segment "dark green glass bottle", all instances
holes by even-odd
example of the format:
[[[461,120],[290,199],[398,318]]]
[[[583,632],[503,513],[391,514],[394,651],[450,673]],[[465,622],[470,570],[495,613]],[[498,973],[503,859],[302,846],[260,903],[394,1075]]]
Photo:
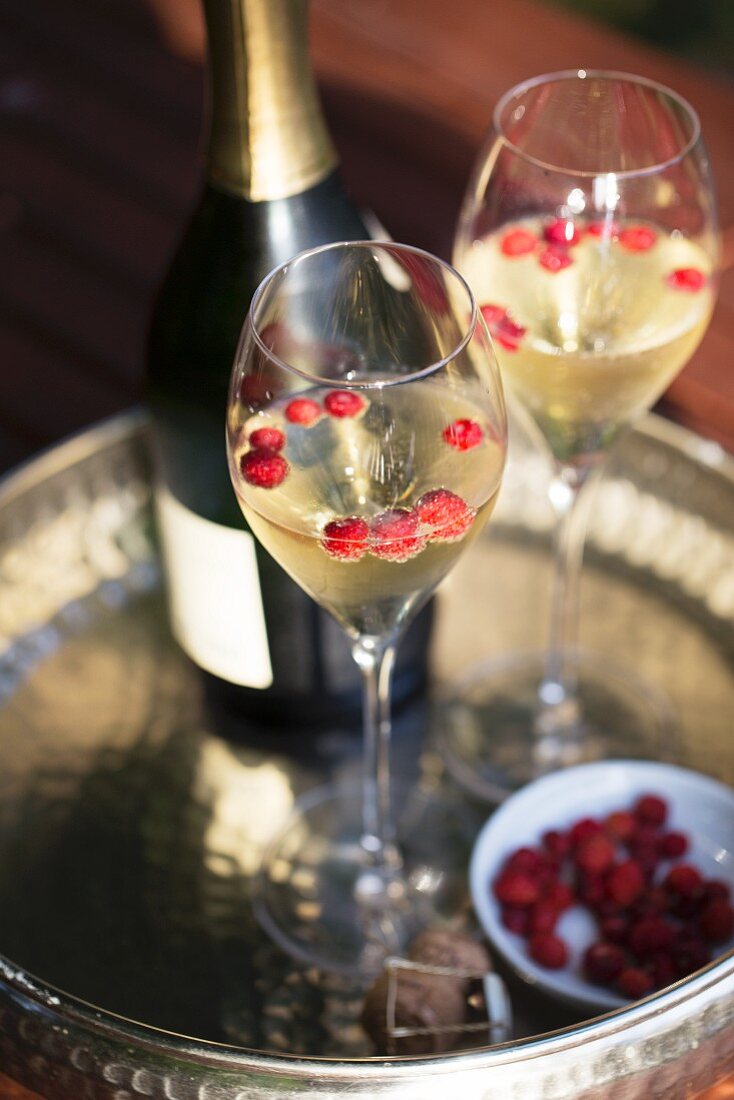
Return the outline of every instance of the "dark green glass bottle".
[[[368,238],[368,229],[346,194],[336,169],[336,158],[320,109],[308,57],[306,0],[205,0],[210,62],[210,122],[207,183],[155,304],[149,340],[148,390],[154,421],[157,514],[173,630],[180,644],[208,676],[207,680],[254,719],[293,725],[327,721],[360,710],[359,677],[340,629],[294,584],[246,530],[228,477],[224,441],[224,422],[229,375],[239,334],[254,290],[269,270],[303,249],[331,241]],[[422,613],[401,646],[395,677],[396,700],[404,699],[425,686],[431,612]]]

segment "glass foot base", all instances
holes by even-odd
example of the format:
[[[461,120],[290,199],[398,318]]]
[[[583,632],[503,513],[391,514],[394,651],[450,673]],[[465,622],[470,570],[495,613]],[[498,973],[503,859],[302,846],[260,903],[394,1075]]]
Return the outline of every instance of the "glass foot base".
[[[299,801],[291,819],[265,855],[254,898],[255,915],[271,938],[292,956],[321,970],[368,978],[379,971],[387,954],[400,954],[413,937],[424,927],[443,924],[460,927],[470,910],[467,875],[468,856],[480,821],[476,811],[416,786],[393,791],[397,824],[396,847],[401,859],[384,874],[377,873],[361,844],[361,789],[356,785],[320,788]]]
[[[541,706],[539,694],[545,668],[545,655],[542,651],[516,654],[492,660],[474,668],[448,688],[434,708],[433,725],[438,745],[454,778],[469,791],[495,804],[541,775],[579,763],[603,759],[676,759],[676,718],[668,698],[652,686],[639,680],[633,671],[612,662],[605,656],[581,650],[567,658],[578,679],[576,699],[546,702],[551,705]]]

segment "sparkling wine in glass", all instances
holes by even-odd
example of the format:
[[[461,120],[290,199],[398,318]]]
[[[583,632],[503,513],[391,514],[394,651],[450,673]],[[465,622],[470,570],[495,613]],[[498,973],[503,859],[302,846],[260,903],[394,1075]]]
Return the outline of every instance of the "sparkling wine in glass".
[[[593,758],[666,755],[671,743],[671,706],[658,690],[638,680],[631,670],[580,649],[577,644],[578,592],[585,528],[592,487],[615,441],[657,400],[697,347],[707,327],[716,295],[718,236],[712,180],[696,113],[679,95],[651,81],[623,74],[579,70],[540,76],[512,89],[498,102],[490,134],[480,154],[463,204],[453,260],[468,280],[492,334],[502,373],[512,395],[529,417],[552,463],[549,495],[556,522],[550,637],[547,652],[511,655],[472,670],[451,688],[442,719],[447,757],[475,789],[496,800],[543,772]]]
[[[303,253],[270,274],[255,295],[242,335],[232,376],[227,416],[228,456],[235,493],[251,530],[285,571],[342,626],[364,684],[364,775],[360,798],[335,786],[308,796],[266,855],[260,878],[256,909],[274,938],[295,956],[327,969],[368,973],[433,916],[434,886],[454,872],[443,836],[428,848],[424,824],[420,826],[416,859],[391,793],[389,750],[391,673],[397,644],[404,629],[488,520],[499,490],[506,450],[506,420],[501,384],[487,330],[465,281],[448,265],[423,252],[403,245],[362,242],[333,245]],[[408,810],[411,798],[399,795],[400,809]]]

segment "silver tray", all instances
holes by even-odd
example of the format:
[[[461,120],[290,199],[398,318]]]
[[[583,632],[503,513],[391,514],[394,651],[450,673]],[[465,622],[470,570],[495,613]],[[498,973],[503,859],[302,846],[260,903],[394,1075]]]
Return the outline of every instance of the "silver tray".
[[[321,1077],[314,1056],[341,1060],[324,1078],[323,1094],[401,1083],[405,1076],[380,1063],[359,1063],[370,1048],[355,1021],[359,1002],[345,980],[318,981],[279,953],[249,915],[248,889],[262,849],[295,796],[330,774],[357,769],[359,731],[336,727],[304,739],[258,729],[210,707],[197,671],[169,637],[150,503],[146,417],[136,412],[114,419],[45,454],[4,480],[0,494],[0,1068],[37,1087],[52,1073],[58,1096],[81,1096],[81,1079],[95,1080],[93,1096],[252,1097],[296,1089]],[[678,715],[680,762],[733,782],[734,463],[721,448],[653,416],[624,441],[604,478],[592,518],[582,593],[582,643],[594,649],[633,660],[639,674],[668,694]],[[471,549],[440,592],[433,670],[438,684],[485,656],[542,644],[548,595],[550,514],[545,499],[546,467],[518,428],[501,503],[487,535]],[[701,1081],[733,1058],[734,961],[728,958],[645,1005],[589,1025],[516,990],[520,1037],[570,1027],[558,1050],[574,1049],[574,1074],[550,1096],[578,1096],[610,1069],[615,1036],[654,1017],[645,1039],[670,1033],[680,1045],[647,1053],[647,1067],[703,1049],[711,1036],[719,1045],[714,1061],[703,1059]],[[395,751],[412,756],[418,744],[423,772],[465,801],[469,833],[479,828],[488,810],[454,788],[434,747],[424,741],[425,704],[413,704],[398,715]],[[458,1073],[505,1063],[493,1051],[434,1060]],[[680,1004],[701,998],[701,1028],[680,1036]],[[559,1039],[530,1040],[552,1056]],[[513,1046],[513,1066],[526,1048]]]

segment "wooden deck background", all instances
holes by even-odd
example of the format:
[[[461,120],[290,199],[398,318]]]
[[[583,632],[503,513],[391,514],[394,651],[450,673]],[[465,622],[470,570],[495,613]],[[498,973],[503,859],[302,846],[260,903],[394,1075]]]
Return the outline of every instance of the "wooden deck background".
[[[0,471],[70,433],[141,400],[144,336],[152,295],[199,187],[203,36],[197,0],[2,0],[0,7],[0,362]],[[498,95],[515,81],[541,71],[581,65],[624,69],[663,79],[690,98],[701,114],[718,180],[729,265],[734,259],[734,86],[591,23],[528,0],[312,0],[312,48],[328,114],[353,196],[373,209],[395,236],[448,255],[456,212],[470,166]],[[673,416],[734,449],[734,269],[724,275],[715,319],[696,357],[671,388],[662,407]]]

